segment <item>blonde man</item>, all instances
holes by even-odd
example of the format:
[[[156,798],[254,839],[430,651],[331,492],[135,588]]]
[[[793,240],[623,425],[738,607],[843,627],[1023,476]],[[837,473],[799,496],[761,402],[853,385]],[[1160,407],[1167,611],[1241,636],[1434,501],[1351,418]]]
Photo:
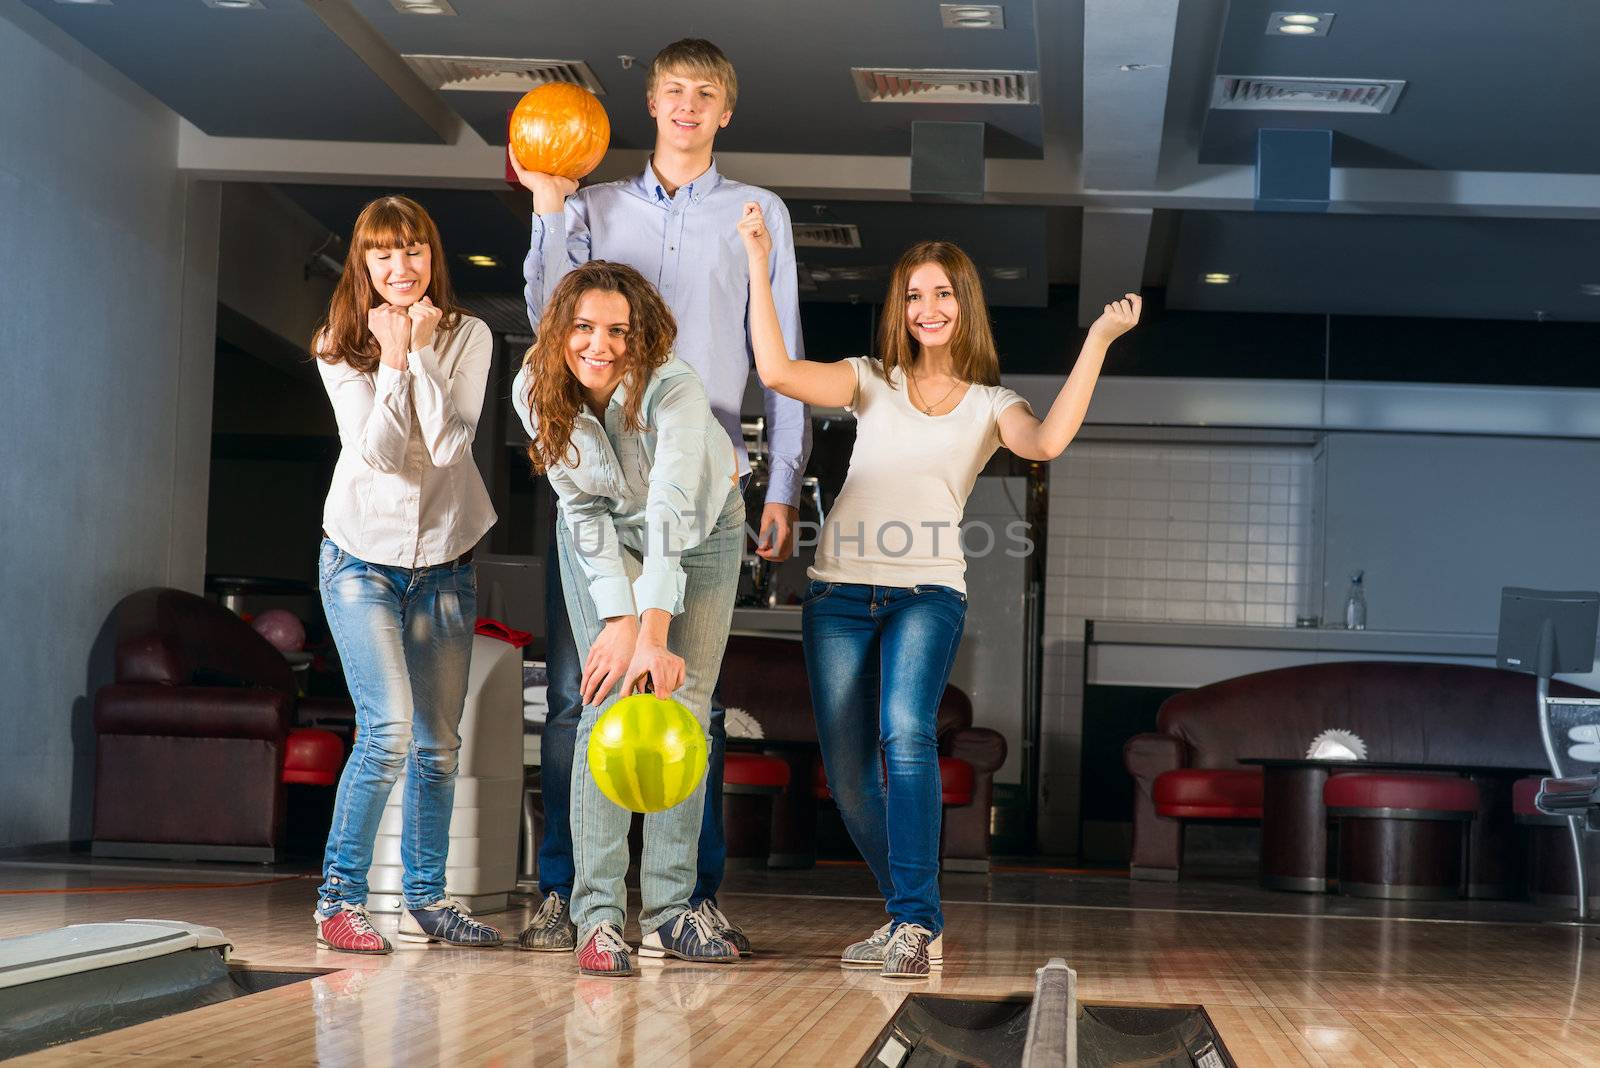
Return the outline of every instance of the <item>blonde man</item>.
[[[560,279],[580,264],[601,259],[632,266],[657,288],[680,326],[675,353],[700,376],[715,417],[735,444],[741,478],[750,472],[741,429],[741,405],[753,362],[748,336],[749,267],[743,249],[729,238],[748,203],[758,203],[773,229],[773,245],[766,266],[787,350],[803,358],[794,253],[786,206],[775,193],[722,176],[712,156],[716,133],[731,122],[738,91],[735,69],[716,44],[687,38],[667,46],[653,59],[647,84],[647,106],[656,124],[655,148],[641,175],[579,189],[571,179],[526,171],[511,157],[521,182],[533,195],[535,216],[524,272],[529,320],[537,334],[545,305]],[[546,823],[539,861],[543,906],[518,942],[526,950],[574,950],[576,935],[568,910],[574,872],[566,790],[582,703],[578,683],[581,672],[559,584],[571,580],[552,559],[546,569],[551,702],[541,743]],[[760,555],[777,563],[792,554],[799,489],[811,442],[806,405],[765,388],[770,479],[760,522]],[[714,700],[710,725],[710,763],[698,852],[698,877],[691,903],[717,933],[748,955],[751,943],[716,905],[726,852],[722,826],[723,710]]]

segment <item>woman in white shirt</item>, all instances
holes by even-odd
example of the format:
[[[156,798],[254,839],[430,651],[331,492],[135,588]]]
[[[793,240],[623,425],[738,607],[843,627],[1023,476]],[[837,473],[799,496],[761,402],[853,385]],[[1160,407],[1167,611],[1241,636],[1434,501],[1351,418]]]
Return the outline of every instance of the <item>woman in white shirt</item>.
[[[322,380],[333,406],[342,447],[325,505],[319,571],[321,597],[356,708],[357,739],[338,786],[315,916],[318,946],[347,952],[389,953],[393,946],[373,928],[366,910],[367,878],[381,814],[399,774],[406,774],[401,847],[404,905],[399,934],[403,940],[474,946],[499,946],[502,936],[445,893],[445,864],[476,605],[471,549],[497,519],[470,450],[484,399],[494,341],[486,325],[456,307],[437,227],[421,206],[406,197],[386,196],[367,204],[356,221],[344,269],[313,346]]]
[[[961,521],[965,503],[982,468],[1000,445],[1029,460],[1054,460],[1082,425],[1109,343],[1137,323],[1141,299],[1136,293],[1109,304],[1089,332],[1072,371],[1044,420],[1036,418],[1024,399],[1002,386],[979,275],[966,253],[948,242],[922,242],[906,250],[893,271],[880,323],[880,356],[823,363],[788,358],[764,270],[751,270],[751,330],[757,368],[765,386],[811,405],[853,408],[858,431],[846,480],[823,529],[803,608],[803,637],[813,704],[829,786],[844,821],[885,896],[890,921],[842,953],[844,966],[879,968],[886,978],[923,978],[944,964],[938,881],[941,793],[934,720],[963,631],[966,609]],[[751,203],[738,225],[752,263],[765,263],[771,241],[758,206]]]

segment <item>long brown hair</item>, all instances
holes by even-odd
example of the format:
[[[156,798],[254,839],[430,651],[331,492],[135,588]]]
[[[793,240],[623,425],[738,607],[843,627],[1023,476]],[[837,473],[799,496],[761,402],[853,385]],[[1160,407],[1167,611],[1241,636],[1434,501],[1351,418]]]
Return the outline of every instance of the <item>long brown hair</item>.
[[[965,382],[992,386],[1000,383],[998,360],[980,278],[973,262],[961,248],[947,241],[922,241],[905,250],[893,269],[879,327],[880,372],[887,382],[896,367],[909,376],[919,350],[907,324],[907,292],[912,274],[923,264],[937,264],[949,277],[960,309],[950,346],[954,375]]]
[[[575,421],[585,402],[582,386],[567,364],[569,341],[580,301],[587,292],[619,293],[629,304],[629,329],[624,350],[622,383],[628,388],[623,413],[626,428],[636,433],[645,429],[641,413],[645,384],[653,372],[668,361],[677,332],[675,320],[657,291],[636,269],[623,264],[598,260],[585,263],[565,275],[553,291],[541,317],[539,337],[526,353],[523,364],[528,373],[528,406],[537,418],[536,434],[527,451],[535,470],[542,473],[552,466],[577,466],[582,456],[571,440]]]
[[[376,248],[394,249],[426,243],[431,249],[430,283],[424,295],[443,313],[437,329],[449,332],[457,327],[463,311],[456,303],[438,228],[423,207],[409,197],[390,195],[373,200],[364,207],[356,220],[342,271],[325,316],[313,336],[312,352],[329,363],[346,362],[357,371],[372,372],[380,360],[380,346],[368,327],[367,313],[381,302],[373,286],[365,258],[367,251]]]

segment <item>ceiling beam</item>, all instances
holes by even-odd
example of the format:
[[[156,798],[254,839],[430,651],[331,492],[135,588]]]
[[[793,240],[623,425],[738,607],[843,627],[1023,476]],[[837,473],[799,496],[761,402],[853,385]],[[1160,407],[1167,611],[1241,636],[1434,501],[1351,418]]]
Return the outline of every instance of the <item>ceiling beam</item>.
[[[193,177],[217,180],[428,187],[504,190],[503,147],[485,144],[469,126],[451,146],[213,137],[179,119],[178,167]],[[1329,213],[1425,215],[1600,219],[1600,176],[1334,168]],[[1254,210],[1254,167],[1204,166],[1164,169],[1159,190],[1084,189],[1068,169],[1049,160],[989,160],[985,204],[1193,210]],[[725,172],[788,197],[909,201],[909,166],[906,157],[740,153],[719,153],[718,164]],[[593,177],[601,181],[638,173],[644,167],[645,151],[612,150]]]
[[[1082,170],[1084,187],[1092,189],[1144,189],[1154,187],[1158,172],[1180,0],[1085,0],[1083,34],[1083,115]]]
[[[1082,253],[1080,270],[1078,312],[1079,325],[1087,327],[1100,315],[1105,304],[1130,292],[1138,292],[1141,288],[1153,214],[1152,209],[1110,208],[1089,207],[1084,209],[1082,223]]]
[[[424,122],[447,144],[455,143],[467,124],[412,69],[381,34],[355,10],[348,0],[304,0],[306,6]]]

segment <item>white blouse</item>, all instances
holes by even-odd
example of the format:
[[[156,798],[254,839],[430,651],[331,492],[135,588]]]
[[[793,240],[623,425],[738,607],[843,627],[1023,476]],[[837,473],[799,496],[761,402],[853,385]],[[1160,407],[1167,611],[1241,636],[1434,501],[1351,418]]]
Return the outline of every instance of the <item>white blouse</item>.
[[[454,331],[436,330],[433,344],[408,353],[408,370],[401,371],[380,363],[374,372],[360,372],[343,363],[316,362],[335,412],[342,447],[324,508],[323,530],[342,549],[368,563],[417,568],[449,563],[474,546],[497,519],[471,449],[484,401],[493,348],[492,335],[483,321],[463,314]]]

